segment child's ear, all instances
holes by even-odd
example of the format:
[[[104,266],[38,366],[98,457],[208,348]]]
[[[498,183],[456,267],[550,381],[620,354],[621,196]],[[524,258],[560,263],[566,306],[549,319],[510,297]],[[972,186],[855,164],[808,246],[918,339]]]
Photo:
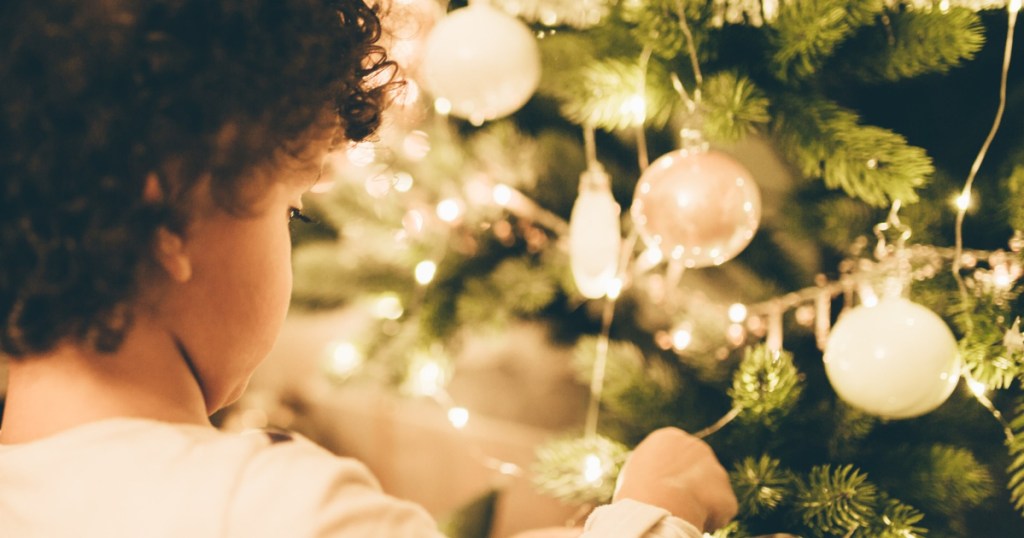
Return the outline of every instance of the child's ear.
[[[192,275],[191,261],[184,249],[184,242],[181,235],[170,231],[164,227],[159,227],[156,232],[155,251],[155,256],[157,260],[174,282],[183,283],[188,282]]]
[[[176,282],[184,283],[190,280],[192,273],[191,262],[184,250],[184,242],[180,234],[173,232],[162,226],[157,229],[154,250],[155,257],[170,277]],[[151,203],[158,203],[163,201],[164,195],[158,176],[154,173],[150,173],[147,177],[143,193],[144,200]]]

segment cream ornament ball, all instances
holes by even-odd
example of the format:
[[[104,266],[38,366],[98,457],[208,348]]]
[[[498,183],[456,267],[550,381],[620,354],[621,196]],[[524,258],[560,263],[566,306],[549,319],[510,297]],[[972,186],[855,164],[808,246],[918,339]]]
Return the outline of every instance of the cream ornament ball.
[[[676,150],[657,158],[642,174],[637,184],[631,209],[631,216],[641,236],[649,246],[660,249],[664,258],[681,261],[685,267],[704,267],[721,264],[734,257],[750,243],[759,225],[761,213],[760,192],[749,171],[729,155],[718,151],[697,148]]]
[[[905,298],[886,298],[871,306],[861,305],[844,312],[832,330],[824,354],[825,371],[830,382],[840,398],[858,409],[884,418],[901,419],[919,416],[938,408],[949,397],[957,385],[961,372],[961,363],[956,340],[946,323],[932,311]]]
[[[466,119],[476,124],[506,116],[521,108],[533,94],[539,83],[541,72],[539,47],[529,28],[519,20],[495,8],[475,1],[469,6],[452,11],[433,28],[426,42],[421,65],[421,79],[424,86],[438,101],[443,100],[451,115]]]

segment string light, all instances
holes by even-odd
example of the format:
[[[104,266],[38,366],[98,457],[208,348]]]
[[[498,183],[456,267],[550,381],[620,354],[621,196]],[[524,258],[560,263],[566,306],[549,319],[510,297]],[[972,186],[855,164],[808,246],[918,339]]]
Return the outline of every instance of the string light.
[[[346,152],[346,156],[348,160],[353,166],[360,167],[365,167],[373,163],[376,158],[376,150],[372,143],[368,142],[361,142],[350,145]]]
[[[449,422],[457,429],[461,430],[467,425],[469,418],[469,411],[463,407],[453,407],[449,409],[447,414]]]
[[[985,396],[987,391],[987,386],[983,383],[969,377],[966,381],[968,387],[971,392],[977,397]]]
[[[960,211],[966,211],[971,208],[973,200],[970,190],[965,189],[964,191],[952,198],[952,203],[953,207]]]
[[[380,319],[397,320],[403,315],[404,311],[400,297],[396,294],[392,293],[387,293],[376,298],[372,306],[371,313],[375,318]]]
[[[328,373],[333,376],[341,378],[346,378],[350,376],[361,367],[365,360],[363,355],[357,347],[350,342],[340,342],[333,345],[327,366]]]
[[[597,484],[603,481],[604,470],[604,466],[599,456],[595,454],[587,454],[584,459],[584,463],[583,476],[585,481],[592,484]]]
[[[393,189],[399,192],[408,192],[412,187],[414,183],[414,179],[409,173],[403,172],[397,172],[394,177]]]
[[[508,185],[502,184],[494,185],[493,192],[493,201],[500,206],[504,207],[509,205],[513,195],[513,191]]]
[[[444,98],[437,98],[434,102],[434,108],[437,113],[443,116],[446,116],[450,114],[452,109],[452,103],[448,100]]]
[[[432,281],[436,273],[437,265],[433,261],[425,260],[418,263],[415,268],[415,278],[418,283],[422,285],[427,285]]]
[[[449,223],[454,223],[462,216],[463,208],[459,200],[449,198],[438,203],[436,207],[436,215],[443,221]]]
[[[739,303],[734,303],[728,307],[728,319],[733,323],[738,324],[743,322],[748,317],[748,311],[746,305]]]
[[[444,387],[446,380],[446,373],[438,361],[430,359],[423,359],[414,363],[410,370],[408,377],[404,386],[407,392],[415,396],[434,397],[441,393]]]
[[[623,288],[623,282],[621,278],[613,278],[608,282],[607,298],[614,301],[620,296]]]
[[[689,327],[685,326],[681,326],[672,332],[672,347],[677,351],[684,351],[692,342],[692,333]]]

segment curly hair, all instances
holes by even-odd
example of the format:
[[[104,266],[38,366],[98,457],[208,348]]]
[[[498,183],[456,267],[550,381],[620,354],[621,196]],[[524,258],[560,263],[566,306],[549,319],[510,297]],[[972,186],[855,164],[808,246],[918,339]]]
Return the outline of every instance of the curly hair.
[[[103,353],[117,350],[132,320],[130,304],[140,291],[142,268],[150,261],[154,235],[160,226],[179,231],[188,222],[180,207],[184,196],[203,178],[209,178],[216,202],[226,209],[263,166],[272,165],[276,155],[298,153],[329,128],[338,127],[348,140],[362,140],[377,129],[393,75],[393,65],[377,42],[382,29],[376,11],[359,0],[5,0],[0,7],[0,193],[0,352],[15,358],[47,351],[66,341],[85,343]],[[157,175],[168,195],[163,203],[147,202],[143,196],[147,176]]]

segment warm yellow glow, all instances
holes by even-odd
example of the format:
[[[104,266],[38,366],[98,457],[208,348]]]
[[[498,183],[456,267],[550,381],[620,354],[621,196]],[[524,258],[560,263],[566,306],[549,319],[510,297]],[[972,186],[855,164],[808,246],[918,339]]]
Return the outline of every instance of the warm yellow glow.
[[[461,216],[463,211],[462,206],[458,200],[450,198],[441,201],[437,204],[436,211],[438,218],[445,222],[452,223],[458,220]]]
[[[628,118],[630,123],[634,125],[639,125],[643,124],[646,118],[646,102],[643,95],[633,95],[621,104],[619,112],[624,116]]]
[[[437,267],[433,261],[425,260],[417,264],[415,270],[415,278],[418,283],[422,285],[429,284],[433,279],[436,273]]]
[[[675,330],[672,334],[672,346],[677,351],[683,351],[692,343],[692,333],[689,328],[682,327]]]
[[[397,320],[403,315],[404,311],[400,297],[392,293],[387,293],[377,297],[373,304],[371,309],[372,315],[378,319],[384,319]]]
[[[512,190],[509,186],[502,184],[494,185],[492,197],[495,203],[501,206],[506,206],[511,202],[512,196]]]
[[[364,167],[374,163],[376,156],[376,150],[372,143],[368,142],[359,142],[351,145],[346,151],[346,156],[351,164],[358,167]]]
[[[734,323],[742,323],[747,317],[748,313],[747,308],[744,304],[738,303],[731,304],[728,309],[728,319]]]
[[[452,425],[457,429],[462,429],[467,425],[469,418],[469,411],[463,407],[453,407],[448,410],[447,416]]]
[[[434,107],[436,112],[442,115],[450,115],[452,108],[452,103],[448,99],[442,98],[437,98],[434,103]]]
[[[393,188],[399,192],[408,192],[412,187],[414,183],[413,177],[409,174],[405,172],[397,172],[394,177],[394,181]]]
[[[953,198],[952,202],[955,208],[961,211],[966,211],[971,207],[972,203],[972,196],[970,191],[964,191],[958,195]]]
[[[327,368],[330,374],[341,377],[347,377],[356,371],[364,363],[364,357],[358,348],[353,344],[349,342],[342,342],[335,344],[328,363]]]
[[[585,480],[590,483],[597,483],[601,481],[604,474],[603,466],[600,458],[594,454],[588,454],[584,459],[584,466],[583,475]]]
[[[966,382],[968,387],[973,394],[977,397],[983,397],[986,395],[987,389],[986,385],[974,379],[966,378]]]
[[[616,300],[620,296],[623,286],[623,281],[619,278],[614,278],[609,281],[608,286],[607,297],[612,300]]]
[[[445,373],[442,367],[438,362],[431,360],[426,360],[413,366],[407,381],[407,390],[414,395],[431,397],[439,394],[444,387],[445,379]]]

